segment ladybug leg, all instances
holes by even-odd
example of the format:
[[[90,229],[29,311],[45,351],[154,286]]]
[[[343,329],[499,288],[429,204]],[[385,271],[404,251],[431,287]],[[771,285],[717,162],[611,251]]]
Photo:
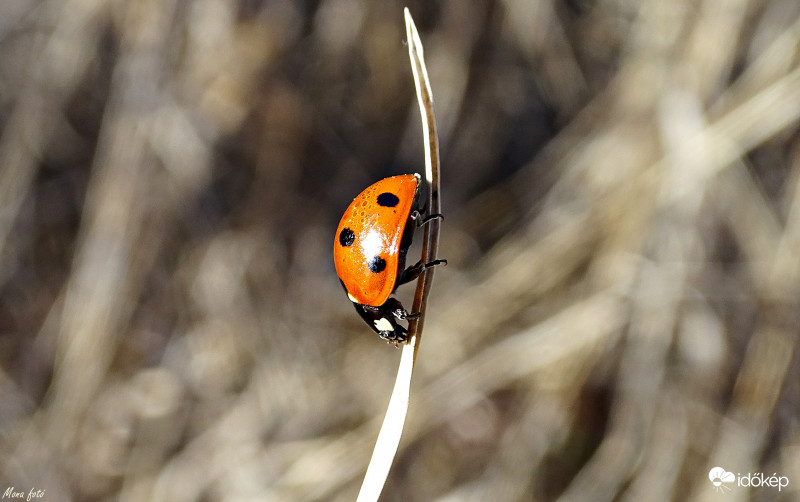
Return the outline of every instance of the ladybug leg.
[[[444,219],[444,215],[440,213],[435,213],[424,217],[420,223],[420,227],[421,226],[435,219],[439,219],[443,221]]]
[[[389,298],[385,304],[382,307],[389,310],[391,314],[395,317],[400,320],[406,320],[417,319],[422,315],[418,312],[407,312],[400,302],[394,298]]]
[[[389,314],[395,318],[400,320],[404,320],[408,315],[408,313],[403,306],[400,301],[392,297],[390,297],[381,307],[384,312]]]
[[[437,219],[443,220],[445,216],[439,213],[433,214],[423,217],[420,211],[415,210],[411,213],[410,217],[415,223],[417,227],[421,227],[430,221]]]
[[[421,315],[418,313],[410,313],[406,311],[401,302],[391,296],[384,304],[381,308],[387,311],[393,316],[397,319],[402,320],[414,319],[419,317]]]
[[[438,259],[424,264],[418,262],[414,265],[407,268],[399,274],[396,281],[396,285],[401,285],[409,282],[417,278],[426,269],[441,264],[447,264],[447,259]]]

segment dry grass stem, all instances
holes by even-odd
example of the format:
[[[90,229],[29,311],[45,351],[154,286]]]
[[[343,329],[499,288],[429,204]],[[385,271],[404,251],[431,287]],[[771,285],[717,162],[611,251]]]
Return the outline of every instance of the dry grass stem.
[[[412,310],[421,314],[409,323],[409,340],[402,348],[402,355],[390,401],[357,501],[377,501],[382,491],[400,442],[408,410],[411,380],[422,334],[428,295],[431,290],[434,268],[427,268],[418,279]],[[438,141],[431,89],[425,64],[422,44],[410,12],[407,7],[404,11],[410,60],[417,93],[422,125],[425,153],[425,176],[428,198],[426,205],[429,214],[440,214],[441,208],[439,197],[439,164]],[[439,236],[439,219],[434,219],[425,226],[421,256],[421,263],[429,263],[436,260]]]

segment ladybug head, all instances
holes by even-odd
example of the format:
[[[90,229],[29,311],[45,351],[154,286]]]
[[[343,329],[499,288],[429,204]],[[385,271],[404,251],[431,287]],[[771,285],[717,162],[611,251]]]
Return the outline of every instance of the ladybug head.
[[[407,341],[407,329],[397,323],[397,318],[406,318],[401,313],[392,308],[389,304],[395,303],[390,300],[380,307],[374,307],[353,302],[353,304],[356,310],[365,322],[382,338],[388,342],[395,343],[401,343]]]
[[[405,342],[408,338],[406,328],[398,324],[397,319],[406,319],[414,316],[407,313],[400,303],[400,302],[393,298],[389,298],[382,306],[371,306],[358,303],[348,292],[348,296],[361,318],[382,338],[388,342],[397,344]]]

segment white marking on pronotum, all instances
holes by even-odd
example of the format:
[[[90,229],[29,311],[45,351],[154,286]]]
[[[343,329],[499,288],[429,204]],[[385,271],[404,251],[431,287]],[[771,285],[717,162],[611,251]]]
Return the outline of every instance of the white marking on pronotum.
[[[390,321],[385,318],[381,318],[374,321],[375,328],[379,331],[393,331],[393,326]]]
[[[351,302],[355,303],[359,303],[353,295],[348,292],[347,295]]]

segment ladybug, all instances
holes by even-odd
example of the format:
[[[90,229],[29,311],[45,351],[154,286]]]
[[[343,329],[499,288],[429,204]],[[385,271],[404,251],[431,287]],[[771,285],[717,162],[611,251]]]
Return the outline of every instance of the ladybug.
[[[417,207],[419,196],[420,174],[389,177],[372,184],[357,196],[347,208],[338,226],[334,241],[333,256],[338,277],[358,313],[366,323],[386,341],[397,344],[407,341],[407,330],[396,321],[417,318],[420,313],[408,313],[397,299],[391,297],[397,287],[415,279],[427,268],[439,264],[446,264],[446,260],[435,260],[424,264],[420,262],[405,269],[406,255],[416,229],[435,218],[443,218],[440,214],[422,217]]]

